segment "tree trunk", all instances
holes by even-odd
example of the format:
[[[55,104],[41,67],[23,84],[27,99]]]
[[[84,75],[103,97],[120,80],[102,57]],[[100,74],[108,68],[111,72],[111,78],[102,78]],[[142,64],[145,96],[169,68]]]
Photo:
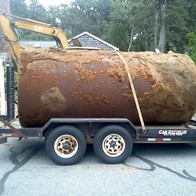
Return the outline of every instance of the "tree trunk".
[[[155,16],[155,29],[154,42],[154,49],[158,48],[157,47],[157,42],[158,28],[158,15],[159,17],[158,11]]]
[[[161,23],[160,32],[159,41],[159,45],[158,47],[161,52],[165,52],[166,40],[166,30],[165,25],[166,27],[166,0],[159,0],[159,11]]]
[[[133,37],[133,31],[134,27],[132,25],[131,36],[130,41],[128,49],[128,52],[130,52],[132,47]]]

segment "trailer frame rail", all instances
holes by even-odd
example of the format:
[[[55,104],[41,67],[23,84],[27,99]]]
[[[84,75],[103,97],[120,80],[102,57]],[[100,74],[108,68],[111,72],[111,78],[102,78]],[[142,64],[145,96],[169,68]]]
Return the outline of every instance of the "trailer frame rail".
[[[196,142],[196,127],[194,128],[187,127],[182,125],[183,126],[175,125],[171,126],[171,125],[169,126],[155,126],[147,127],[146,132],[146,133],[143,132],[141,128],[139,128],[140,137],[139,135],[139,137],[140,139],[135,142],[137,143],[156,143],[154,142],[161,143],[181,143]]]

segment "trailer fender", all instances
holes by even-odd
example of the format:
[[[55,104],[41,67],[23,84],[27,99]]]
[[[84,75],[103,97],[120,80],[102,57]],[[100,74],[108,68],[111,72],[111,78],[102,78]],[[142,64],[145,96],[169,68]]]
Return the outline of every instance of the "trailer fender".
[[[110,125],[116,125],[121,126],[125,129],[131,134],[133,139],[139,137],[139,132],[138,130],[133,124],[130,120],[123,118],[77,118],[56,118],[50,120],[43,126],[41,131],[40,132],[40,137],[45,137],[53,130],[59,126],[66,125],[75,126],[73,127],[79,128],[86,137],[94,137],[99,130],[104,127]]]

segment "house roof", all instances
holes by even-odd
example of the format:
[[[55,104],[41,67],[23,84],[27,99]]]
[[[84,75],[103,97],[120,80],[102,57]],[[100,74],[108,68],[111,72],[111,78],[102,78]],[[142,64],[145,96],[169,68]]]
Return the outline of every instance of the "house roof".
[[[106,49],[119,51],[119,48],[118,48],[107,42],[99,38],[94,35],[90,34],[90,33],[85,31],[85,32],[82,33],[76,36],[71,39],[68,40],[68,44],[71,46],[73,46],[72,39],[76,39],[75,38],[79,39],[79,40],[81,43],[83,47],[91,47],[106,48]],[[88,37],[87,36],[94,40],[96,40],[96,42],[89,43],[89,42],[81,38],[86,37],[84,36]]]

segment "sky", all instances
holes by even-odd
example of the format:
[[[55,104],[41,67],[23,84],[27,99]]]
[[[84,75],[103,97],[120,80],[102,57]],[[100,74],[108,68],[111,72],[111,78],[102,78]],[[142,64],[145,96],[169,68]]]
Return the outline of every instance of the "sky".
[[[47,7],[51,5],[54,6],[56,5],[57,6],[61,4],[68,4],[72,1],[74,0],[38,0],[43,6],[47,8]],[[29,0],[26,0],[27,3]]]

